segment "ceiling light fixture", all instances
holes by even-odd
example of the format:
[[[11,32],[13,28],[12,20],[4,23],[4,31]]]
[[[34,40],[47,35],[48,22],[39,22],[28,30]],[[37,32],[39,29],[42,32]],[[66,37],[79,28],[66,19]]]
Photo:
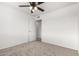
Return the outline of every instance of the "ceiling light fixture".
[[[32,9],[33,12],[36,10]]]
[[[32,10],[32,6],[30,6],[29,9]]]
[[[35,10],[36,11],[38,10],[42,12],[46,11],[38,6],[39,5],[41,4],[45,2],[29,2],[30,5],[19,5],[19,7],[29,7],[29,8],[32,14]]]
[[[38,10],[37,7],[34,7],[34,10]]]

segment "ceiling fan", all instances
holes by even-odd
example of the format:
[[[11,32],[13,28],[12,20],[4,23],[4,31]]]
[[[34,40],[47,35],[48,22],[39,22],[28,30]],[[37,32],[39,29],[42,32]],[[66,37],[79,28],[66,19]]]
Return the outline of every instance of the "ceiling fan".
[[[19,7],[30,7],[31,11],[32,14],[35,10],[41,10],[39,11],[44,12],[44,9],[43,9],[37,6],[43,3],[45,2],[29,2],[30,5],[19,5]]]

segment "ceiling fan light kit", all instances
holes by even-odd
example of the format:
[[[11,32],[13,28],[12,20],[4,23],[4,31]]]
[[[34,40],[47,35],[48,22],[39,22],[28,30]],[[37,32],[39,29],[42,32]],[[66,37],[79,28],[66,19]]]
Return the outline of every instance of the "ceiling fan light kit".
[[[38,8],[36,7],[34,7],[34,10],[38,10]]]
[[[44,12],[44,9],[43,9],[37,6],[43,3],[45,2],[29,2],[30,5],[19,5],[19,7],[30,7],[28,8],[32,11],[30,12],[33,13],[37,10],[42,11],[40,12]]]
[[[32,7],[30,5],[29,9],[32,10]]]

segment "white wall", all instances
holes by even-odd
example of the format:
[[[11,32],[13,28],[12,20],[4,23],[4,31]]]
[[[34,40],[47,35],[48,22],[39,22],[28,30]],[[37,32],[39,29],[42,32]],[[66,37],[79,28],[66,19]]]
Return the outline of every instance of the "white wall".
[[[42,41],[45,42],[57,45],[69,48],[73,49],[78,50],[78,35],[77,31],[78,33],[77,28],[78,30],[77,25],[78,25],[77,22],[79,19],[79,4],[75,4],[75,5],[70,6],[62,8],[62,9],[57,10],[50,13],[49,13],[42,15],[41,14],[42,24]]]
[[[28,21],[29,25],[28,26],[29,28],[28,33],[29,31],[28,35],[29,39],[28,37],[28,41],[32,41],[36,40],[36,31],[35,22],[35,18],[34,20],[33,16],[29,15],[32,16],[28,18]]]
[[[35,37],[33,34],[35,33],[33,32],[32,31],[34,31],[34,26],[33,21],[31,17],[32,16],[30,16],[25,12],[21,10],[19,9],[21,8],[15,8],[5,4],[5,3],[1,4],[0,5],[0,49],[1,49],[13,46],[26,42],[31,41],[35,39]],[[31,32],[32,36],[31,34],[29,37],[29,32],[30,28],[32,30]],[[30,25],[31,25],[31,28],[27,27]],[[32,39],[28,38],[31,37],[32,37]],[[29,22],[31,23],[28,23]]]

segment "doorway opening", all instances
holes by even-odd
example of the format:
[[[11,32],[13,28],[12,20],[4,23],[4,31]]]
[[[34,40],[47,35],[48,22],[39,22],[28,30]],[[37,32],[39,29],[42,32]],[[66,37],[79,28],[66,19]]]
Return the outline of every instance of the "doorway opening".
[[[42,20],[36,20],[36,41],[41,41],[41,30]]]

